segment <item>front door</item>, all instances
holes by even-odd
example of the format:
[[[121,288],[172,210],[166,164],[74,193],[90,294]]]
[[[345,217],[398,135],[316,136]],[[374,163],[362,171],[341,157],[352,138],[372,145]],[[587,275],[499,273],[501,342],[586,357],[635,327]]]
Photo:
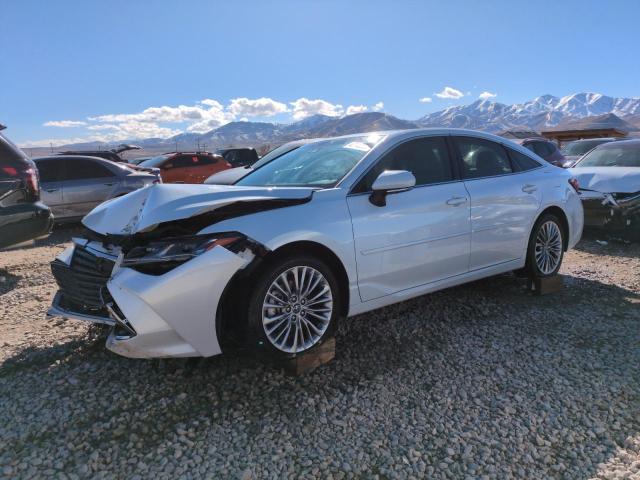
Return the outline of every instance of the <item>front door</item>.
[[[394,148],[382,158],[377,163],[354,188],[347,200],[352,219],[360,294],[363,302],[407,289],[466,273],[468,269],[470,242],[469,197],[463,183],[455,179],[448,153],[447,143],[444,137],[425,137],[410,140]],[[379,174],[386,170],[409,170],[416,178],[416,185],[412,190],[388,195],[385,206],[379,207],[372,204],[369,199],[372,185]]]

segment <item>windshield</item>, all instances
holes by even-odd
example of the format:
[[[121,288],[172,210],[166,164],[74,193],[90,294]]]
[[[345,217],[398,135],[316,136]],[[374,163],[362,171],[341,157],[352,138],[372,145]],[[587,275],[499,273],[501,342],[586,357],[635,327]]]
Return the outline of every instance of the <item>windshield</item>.
[[[235,184],[242,186],[302,186],[309,187],[330,188],[336,185],[373,147],[383,139],[384,135],[374,134],[363,136],[355,136],[321,141],[305,145],[264,165],[240,180]]]
[[[162,154],[164,155],[159,155],[151,158],[140,163],[139,165],[143,167],[158,167],[167,159],[174,154]]]
[[[297,149],[303,145],[297,144],[292,145],[288,144],[284,144],[272,150],[265,155],[256,162],[252,167],[254,170],[271,161],[287,153]]]
[[[640,142],[635,142],[627,144],[617,142],[601,146],[593,150],[584,157],[574,168],[589,167],[640,167]]]
[[[568,156],[579,156],[583,155],[592,149],[599,145],[610,141],[611,140],[599,139],[592,140],[582,140],[570,142],[565,145],[561,150],[562,154]]]

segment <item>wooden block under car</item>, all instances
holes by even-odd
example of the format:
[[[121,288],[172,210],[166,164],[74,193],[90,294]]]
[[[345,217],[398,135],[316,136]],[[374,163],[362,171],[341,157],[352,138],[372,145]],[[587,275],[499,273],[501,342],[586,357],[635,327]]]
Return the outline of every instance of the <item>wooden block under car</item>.
[[[562,290],[563,286],[563,277],[557,274],[550,277],[540,278],[527,278],[527,289],[533,292],[537,295],[544,295],[558,292]]]
[[[287,374],[294,376],[300,376],[315,369],[316,368],[333,360],[335,356],[335,348],[336,344],[335,337],[331,337],[320,345],[312,348],[308,351],[299,354],[295,357],[291,359],[285,360],[279,363]]]

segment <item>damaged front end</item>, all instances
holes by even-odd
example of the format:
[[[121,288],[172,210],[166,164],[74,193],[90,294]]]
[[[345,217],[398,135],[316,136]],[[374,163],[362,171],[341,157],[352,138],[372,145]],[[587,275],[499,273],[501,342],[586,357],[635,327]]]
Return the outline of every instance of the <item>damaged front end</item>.
[[[74,244],[51,263],[52,272],[59,286],[48,315],[110,325],[112,329],[106,346],[117,353],[130,357],[163,357],[208,356],[221,353],[215,325],[217,308],[225,287],[235,274],[264,253],[264,247],[238,232],[225,232],[217,235],[174,237],[159,241],[133,236],[127,239],[126,246],[102,240],[74,239]]]
[[[637,237],[640,233],[640,191],[633,193],[604,193],[592,190],[582,189],[580,194],[583,205],[585,217],[585,226],[589,227],[606,228],[610,233],[621,234],[630,234]]]
[[[203,189],[196,189],[196,196],[175,195],[177,189],[155,186],[147,189],[145,197],[132,195],[99,207],[84,219],[86,238],[73,238],[73,244],[51,263],[52,272],[60,288],[47,315],[107,324],[113,327],[106,344],[109,349],[124,356],[142,358],[167,357],[208,356],[222,353],[216,329],[218,307],[227,286],[237,273],[268,252],[264,246],[239,232],[229,231],[203,235],[200,231],[222,220],[259,211],[297,204],[308,200],[311,196],[289,193],[289,198],[280,198],[272,193],[232,199],[225,195],[212,195],[208,203],[203,202]],[[173,204],[173,210],[166,210],[167,202],[163,198]],[[153,188],[162,189],[153,195]],[[220,193],[215,190],[204,193]]]

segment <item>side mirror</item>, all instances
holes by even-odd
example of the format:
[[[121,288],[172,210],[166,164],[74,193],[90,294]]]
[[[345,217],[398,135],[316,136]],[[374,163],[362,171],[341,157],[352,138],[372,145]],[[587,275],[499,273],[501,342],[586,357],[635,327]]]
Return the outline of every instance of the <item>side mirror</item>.
[[[388,170],[383,172],[377,177],[372,186],[372,192],[369,199],[372,204],[379,207],[386,206],[386,195],[409,190],[415,186],[416,180],[414,176],[411,172],[404,170]]]

